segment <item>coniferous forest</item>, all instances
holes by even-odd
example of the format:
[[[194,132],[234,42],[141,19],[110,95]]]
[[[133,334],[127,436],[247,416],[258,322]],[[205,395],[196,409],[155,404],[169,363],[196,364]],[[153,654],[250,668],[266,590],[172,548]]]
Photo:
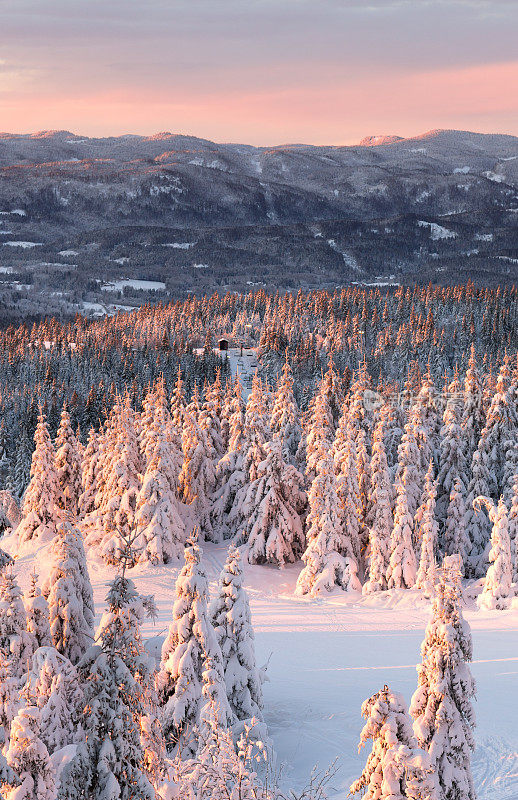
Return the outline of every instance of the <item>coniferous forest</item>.
[[[480,288],[470,283],[461,286],[363,287],[270,296],[265,291],[196,297],[93,320],[45,321],[0,330],[0,792],[6,800],[315,800],[352,795],[370,800],[473,800],[477,797],[474,656],[468,614],[497,625],[518,611],[518,289]],[[270,669],[258,657],[253,622],[256,598],[268,594],[297,601],[302,619],[322,604],[332,615],[343,600],[354,614],[425,607],[428,618],[411,695],[400,690],[396,672],[370,672],[371,691],[360,707],[347,710],[362,752],[356,778],[341,779],[334,751],[291,794],[275,749],[276,716],[269,701]],[[148,638],[159,605],[167,610],[167,627]],[[139,591],[141,581],[156,583],[160,598]]]

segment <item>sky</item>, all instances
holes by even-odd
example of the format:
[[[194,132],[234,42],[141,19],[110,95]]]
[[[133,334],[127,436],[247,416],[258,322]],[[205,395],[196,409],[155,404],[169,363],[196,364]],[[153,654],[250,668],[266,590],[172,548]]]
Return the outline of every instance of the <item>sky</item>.
[[[150,134],[160,131],[191,134],[218,141],[235,141],[266,145],[297,142],[320,144],[353,144],[366,135],[415,135],[437,127],[518,134],[518,0],[252,0],[0,0],[0,130],[18,133],[60,128],[95,137],[127,133]]]

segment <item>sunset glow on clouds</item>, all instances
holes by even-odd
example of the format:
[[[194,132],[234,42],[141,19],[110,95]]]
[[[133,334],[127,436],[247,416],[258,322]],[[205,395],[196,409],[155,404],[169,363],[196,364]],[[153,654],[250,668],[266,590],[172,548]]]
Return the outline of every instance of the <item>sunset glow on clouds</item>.
[[[518,133],[518,60],[516,49],[518,10],[516,2],[438,2],[391,0],[366,3],[343,0],[250,0],[151,0],[141,3],[133,0],[5,0],[0,3],[0,127],[6,131],[25,132],[45,128],[64,128],[91,135],[146,133],[162,130],[190,133],[222,141],[238,140],[265,145],[294,140],[318,143],[351,143],[370,133],[409,135],[439,127]]]

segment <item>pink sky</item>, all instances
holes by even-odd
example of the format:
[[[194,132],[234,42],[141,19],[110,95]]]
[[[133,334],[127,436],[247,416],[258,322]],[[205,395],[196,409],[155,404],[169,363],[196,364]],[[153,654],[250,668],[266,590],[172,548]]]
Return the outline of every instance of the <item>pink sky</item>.
[[[83,0],[38,0],[20,0],[6,16],[0,34],[0,127],[12,133],[64,128],[88,135],[115,135],[128,132],[149,134],[161,130],[189,133],[220,141],[244,141],[259,145],[301,140],[314,143],[352,143],[369,134],[414,135],[432,128],[453,128],[518,134],[518,61],[516,57],[516,3],[500,2],[378,0],[369,7],[350,1],[322,0],[316,5],[300,0],[256,0],[246,7],[231,0],[217,0],[218,15],[206,0],[166,4],[158,0],[150,0],[147,17],[138,4],[90,1],[91,15]]]

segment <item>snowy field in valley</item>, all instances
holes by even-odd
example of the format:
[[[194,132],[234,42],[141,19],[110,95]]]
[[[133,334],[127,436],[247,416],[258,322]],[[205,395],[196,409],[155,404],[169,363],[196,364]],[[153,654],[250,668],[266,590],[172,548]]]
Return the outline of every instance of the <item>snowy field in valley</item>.
[[[336,757],[338,770],[329,787],[330,799],[345,800],[350,782],[361,773],[367,753],[356,755],[361,726],[360,703],[388,683],[392,690],[403,693],[408,703],[417,684],[416,665],[420,659],[420,647],[431,606],[418,591],[396,590],[369,597],[337,591],[323,599],[299,599],[292,596],[301,564],[280,570],[267,566],[247,566],[245,583],[251,601],[258,665],[268,662],[268,681],[265,685],[265,716],[286,787],[303,788],[314,763],[325,769]],[[472,669],[477,685],[477,748],[472,762],[479,800],[516,800],[518,796],[518,730],[516,724],[518,685],[518,609],[486,612],[477,610],[470,600],[464,613],[472,628],[474,644]],[[181,564],[156,567],[138,567],[130,573],[141,594],[154,594],[159,613],[156,621],[145,624],[144,632],[149,650],[158,655],[172,615],[175,579]],[[103,564],[88,558],[98,617],[103,609],[106,585],[114,573]],[[46,548],[41,546],[37,553],[20,557],[17,562],[18,579],[24,589],[35,563],[42,581],[46,573]],[[226,555],[226,546],[205,544],[204,563],[213,591]],[[10,550],[8,538],[2,546]]]

